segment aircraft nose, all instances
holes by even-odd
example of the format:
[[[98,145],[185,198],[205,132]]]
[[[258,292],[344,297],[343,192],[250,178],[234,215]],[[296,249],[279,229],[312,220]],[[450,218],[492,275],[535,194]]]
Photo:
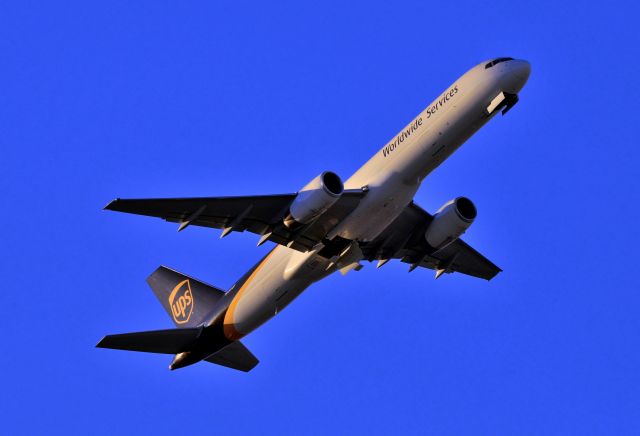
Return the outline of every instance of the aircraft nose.
[[[517,60],[514,66],[514,72],[523,82],[523,86],[529,78],[531,71],[531,67],[530,63],[524,60]]]
[[[507,74],[506,87],[505,91],[516,94],[524,87],[531,73],[531,67],[530,63],[524,60],[512,60]]]

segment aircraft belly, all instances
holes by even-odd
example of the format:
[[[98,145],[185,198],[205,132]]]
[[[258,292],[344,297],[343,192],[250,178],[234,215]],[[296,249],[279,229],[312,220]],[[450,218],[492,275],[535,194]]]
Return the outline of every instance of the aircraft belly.
[[[370,192],[355,211],[341,224],[339,234],[343,238],[354,240],[367,241],[374,239],[397,218],[406,205],[410,203],[420,185],[405,185],[400,177],[395,177],[393,181],[389,180],[377,187],[370,187]]]
[[[284,247],[277,247],[272,257],[268,258],[254,277],[250,278],[235,298],[229,309],[232,313],[225,317],[225,332],[234,339],[238,339],[254,330],[274,316],[298,296],[311,284],[328,274],[324,268],[312,270],[305,268],[303,273],[297,275],[293,278],[287,278],[286,270],[293,257],[299,255],[298,251]],[[308,260],[313,261],[312,257],[316,255],[310,255]]]
[[[477,86],[468,93],[461,92],[460,98],[446,110],[431,119],[425,131],[395,150],[389,157],[375,156],[344,185],[350,187],[361,184],[367,184],[368,192],[356,210],[340,223],[332,233],[351,240],[369,241],[374,239],[389,226],[412,200],[424,178],[428,174],[453,153],[456,149],[488,120],[483,112],[484,102],[493,91]],[[301,253],[287,247],[278,247],[243,285],[229,308],[230,313],[225,316],[225,331],[230,338],[237,339],[247,334],[271,318],[297,297],[311,284],[328,274],[326,270],[327,261],[313,252]]]

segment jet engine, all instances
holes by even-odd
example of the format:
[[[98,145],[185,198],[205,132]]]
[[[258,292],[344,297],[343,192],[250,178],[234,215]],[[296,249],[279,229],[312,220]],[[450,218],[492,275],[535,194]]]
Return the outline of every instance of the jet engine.
[[[296,197],[290,207],[289,212],[285,218],[284,223],[287,228],[292,228],[309,223],[328,210],[341,196],[344,190],[343,183],[338,175],[327,170],[315,178],[299,191]]]
[[[438,249],[443,248],[460,237],[469,227],[473,222],[477,214],[476,208],[472,201],[465,197],[459,197],[448,202],[439,209],[434,216],[433,220],[425,232],[425,238],[429,245]]]

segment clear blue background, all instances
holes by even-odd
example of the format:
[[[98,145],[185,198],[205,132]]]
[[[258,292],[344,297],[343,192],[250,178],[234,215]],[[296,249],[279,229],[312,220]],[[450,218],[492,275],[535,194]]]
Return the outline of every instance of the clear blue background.
[[[0,115],[2,331],[0,410],[5,434],[55,433],[264,434],[435,434],[449,435],[639,434],[640,286],[637,272],[638,218],[638,11],[632,3],[544,2],[361,2],[213,5],[208,2],[19,2],[0,6]],[[415,200],[431,212],[454,196],[467,195],[476,202],[480,217],[464,238],[505,270],[491,282],[451,274],[435,282],[431,270],[407,274],[407,265],[394,262],[377,271],[372,263],[360,272],[333,276],[313,286],[283,313],[244,340],[262,363],[248,375],[205,363],[169,373],[169,356],[94,349],[103,334],[172,327],[171,323],[143,280],[161,263],[226,288],[266,252],[269,244],[256,249],[257,236],[239,233],[219,241],[217,231],[193,227],[181,233],[162,220],[101,211],[115,197],[215,196],[293,192],[323,170],[333,170],[346,178],[453,81],[476,63],[499,55],[529,59],[534,69],[519,103],[507,116],[494,119],[427,179]]]

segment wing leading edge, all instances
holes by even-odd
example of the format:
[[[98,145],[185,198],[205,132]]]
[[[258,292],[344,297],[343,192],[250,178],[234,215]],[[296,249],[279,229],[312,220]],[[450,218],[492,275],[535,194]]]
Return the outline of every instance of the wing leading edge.
[[[178,232],[190,225],[222,229],[221,238],[233,231],[241,232],[246,231],[261,235],[259,245],[268,240],[301,251],[310,250],[323,240],[327,233],[355,209],[365,194],[363,190],[345,190],[339,200],[326,212],[313,222],[295,230],[289,229],[282,224],[296,193],[275,195],[253,196],[185,198],[146,199],[115,199],[104,208],[108,210],[157,217],[170,222],[179,223]]]

